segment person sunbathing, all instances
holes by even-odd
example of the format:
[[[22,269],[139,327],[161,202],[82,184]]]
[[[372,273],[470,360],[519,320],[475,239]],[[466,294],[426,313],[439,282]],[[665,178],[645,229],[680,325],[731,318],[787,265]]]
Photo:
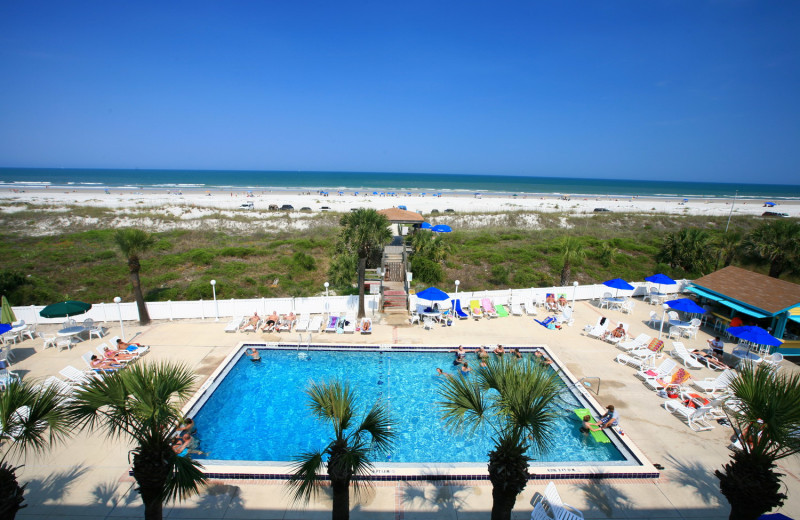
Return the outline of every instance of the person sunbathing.
[[[549,293],[546,297],[546,306],[548,310],[552,311],[556,311],[557,309],[557,305],[555,297],[555,295],[551,293]]]
[[[116,343],[117,347],[117,351],[133,351],[137,350],[143,346],[138,343],[127,343],[121,340],[122,339],[117,339]]]
[[[260,319],[257,313],[258,312],[254,312],[254,315],[250,317],[246,323],[246,324],[241,327],[240,326],[240,331],[244,331],[246,329],[252,326],[254,330],[257,326],[258,324]]]
[[[109,359],[101,359],[96,355],[92,355],[90,361],[90,365],[92,369],[99,370],[108,370],[113,371],[118,370],[122,366]]]
[[[623,339],[626,335],[623,324],[619,324],[614,330],[605,332],[602,337],[603,339],[607,339],[608,337],[612,337],[616,338]]]
[[[131,361],[137,357],[126,350],[121,350],[113,351],[107,345],[104,349],[104,358],[117,361]]]
[[[726,369],[730,368],[715,356],[706,352],[699,350],[695,349],[689,353],[698,358],[703,358],[709,363],[720,369]]]
[[[362,332],[370,332],[371,330],[371,320],[367,318],[363,318],[361,323],[361,327],[360,327]]]
[[[266,322],[262,330],[264,332],[270,332],[274,331],[275,325],[279,322],[279,317],[276,310],[271,315],[266,318]]]
[[[568,304],[568,302],[564,294],[560,295],[558,300],[558,304],[562,309],[566,307]]]

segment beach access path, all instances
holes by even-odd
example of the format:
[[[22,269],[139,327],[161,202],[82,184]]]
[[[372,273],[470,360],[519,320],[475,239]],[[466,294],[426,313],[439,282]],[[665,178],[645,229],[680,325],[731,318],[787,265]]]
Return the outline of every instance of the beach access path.
[[[545,329],[528,317],[457,321],[452,327],[424,330],[421,326],[393,325],[376,318],[372,336],[315,334],[312,342],[319,343],[487,345],[504,344],[545,344],[575,377],[601,376],[600,405],[615,404],[626,436],[644,452],[651,462],[665,466],[659,479],[556,480],[556,486],[564,501],[582,510],[586,518],[610,519],[680,518],[727,519],[730,511],[713,472],[728,461],[731,429],[717,425],[712,431],[692,432],[685,422],[663,410],[660,398],[633,375],[635,370],[613,361],[619,350],[610,344],[582,335],[583,327],[605,314],[613,324],[624,320],[634,336],[642,332],[656,336],[659,332],[646,325],[650,306],[638,300],[632,315],[598,308],[595,302],[583,301],[576,304],[574,326],[554,331]],[[83,432],[43,456],[29,456],[17,473],[28,486],[25,497],[28,507],[18,512],[19,519],[143,518],[143,507],[127,470],[130,444]],[[455,481],[435,483],[415,482],[378,482],[358,500],[351,500],[351,519],[393,519],[408,518],[469,519],[488,518],[492,503],[489,481]],[[164,507],[165,518],[253,519],[330,519],[330,496],[324,492],[308,506],[292,505],[282,481],[215,480],[200,496]],[[125,334],[152,348],[145,361],[169,360],[187,363],[199,374],[198,387],[240,341],[296,341],[298,335],[224,333],[225,320],[155,322],[146,328],[126,323]],[[65,365],[82,366],[81,355],[106,340],[110,336],[81,343],[71,350],[42,349],[42,339],[24,341],[14,348],[17,357],[12,369],[29,379],[56,375]],[[794,456],[778,463],[788,499],[781,512],[790,516],[800,516],[800,460]],[[534,497],[543,492],[547,480],[530,481],[518,499],[512,518],[529,519]],[[705,348],[709,330],[704,328],[696,338],[683,341],[687,348]],[[705,368],[691,371],[696,379],[718,375]],[[106,322],[111,336],[120,334],[118,324]],[[798,370],[794,364],[785,359],[782,370]],[[726,342],[728,360],[733,345]]]

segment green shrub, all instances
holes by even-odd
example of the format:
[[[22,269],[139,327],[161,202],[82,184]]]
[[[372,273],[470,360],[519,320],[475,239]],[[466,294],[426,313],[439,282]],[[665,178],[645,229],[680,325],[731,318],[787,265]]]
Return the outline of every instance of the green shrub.
[[[419,256],[414,256],[411,260],[411,269],[415,280],[428,284],[437,284],[444,280],[444,272],[441,265],[426,258]]]

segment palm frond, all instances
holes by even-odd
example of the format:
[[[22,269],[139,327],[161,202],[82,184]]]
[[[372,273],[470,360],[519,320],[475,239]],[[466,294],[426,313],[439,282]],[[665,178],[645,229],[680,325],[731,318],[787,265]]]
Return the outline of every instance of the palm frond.
[[[490,409],[484,392],[476,376],[475,380],[471,377],[449,377],[440,383],[439,395],[442,399],[438,404],[442,411],[446,427],[454,431],[472,433],[488,419]],[[480,369],[472,372],[477,375],[483,372]]]
[[[294,458],[294,462],[292,465],[292,473],[288,481],[289,487],[293,490],[292,497],[293,502],[308,502],[319,490],[319,483],[318,475],[324,467],[323,456],[323,452],[317,451],[305,452]]]
[[[308,405],[314,415],[330,423],[335,429],[337,438],[341,438],[349,427],[354,412],[355,396],[353,391],[349,384],[343,383],[338,380],[326,383],[314,383],[305,391],[310,399]]]
[[[180,456],[176,454],[170,459],[170,473],[164,488],[164,500],[182,500],[199,492],[201,486],[205,486],[209,482],[201,470],[202,466],[197,461],[193,460],[189,457]]]
[[[0,436],[12,438],[13,442],[4,443],[7,454],[18,453],[23,455],[29,451],[40,453],[57,443],[63,441],[72,431],[65,405],[65,399],[54,387],[44,388],[38,387],[26,381],[10,381],[0,396]]]
[[[361,439],[364,433],[369,433],[370,437],[369,441],[373,450],[383,453],[388,453],[392,448],[394,444],[394,435],[392,429],[396,424],[390,417],[387,409],[379,404],[377,402],[364,417],[360,425],[353,433],[356,438]]]

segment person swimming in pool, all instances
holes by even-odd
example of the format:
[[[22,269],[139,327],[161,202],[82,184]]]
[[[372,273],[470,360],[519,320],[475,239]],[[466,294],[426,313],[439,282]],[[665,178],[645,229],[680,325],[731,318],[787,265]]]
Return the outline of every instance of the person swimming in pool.
[[[500,344],[498,344],[498,345],[493,351],[494,354],[502,358],[505,352],[505,351],[502,345]]]
[[[471,372],[471,368],[469,366],[467,361],[464,361],[460,369],[460,373],[462,376],[466,376]]]
[[[595,426],[597,425],[593,423],[592,424],[591,419],[592,419],[590,415],[586,415],[583,417],[583,421],[580,428],[580,432],[586,434],[590,433],[592,431],[600,431],[601,428]]]
[[[260,355],[257,349],[248,348],[245,352],[245,355],[249,357],[252,362],[260,362],[261,360]]]

